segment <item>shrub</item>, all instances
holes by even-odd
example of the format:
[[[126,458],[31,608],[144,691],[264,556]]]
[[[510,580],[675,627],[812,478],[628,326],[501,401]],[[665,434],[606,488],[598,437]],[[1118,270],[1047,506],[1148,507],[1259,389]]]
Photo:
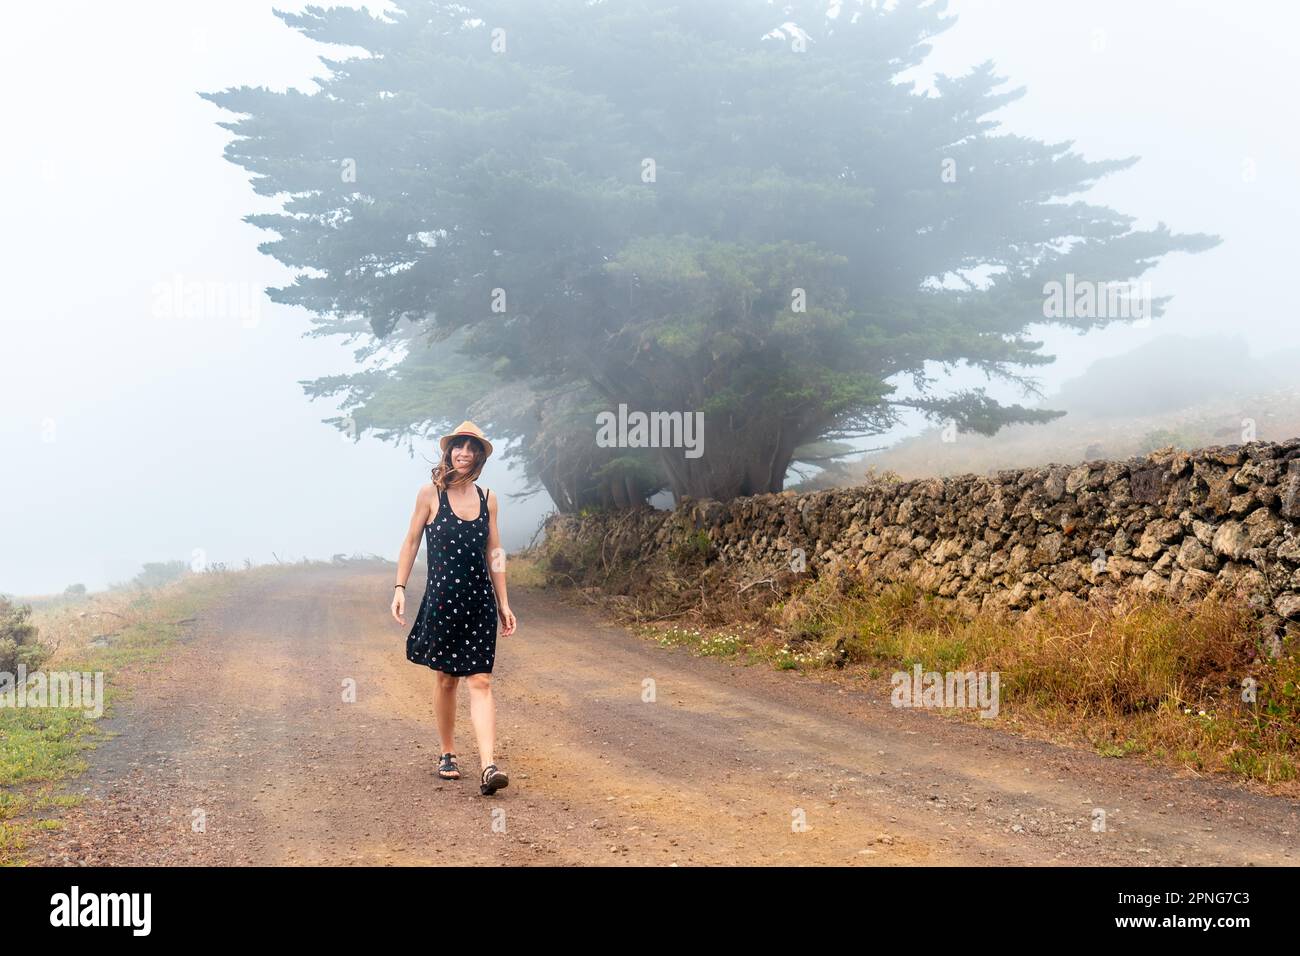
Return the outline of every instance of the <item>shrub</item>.
[[[188,562],[180,560],[165,562],[148,562],[143,565],[141,570],[135,577],[131,583],[140,588],[150,588],[163,586],[179,579],[191,569]]]
[[[15,673],[21,663],[30,670],[38,668],[49,652],[38,642],[38,629],[30,622],[31,606],[14,606],[7,597],[0,596],[0,672]]]
[[[698,562],[708,562],[713,555],[712,541],[706,531],[697,530],[672,547],[669,552],[672,560],[679,564],[692,565]]]

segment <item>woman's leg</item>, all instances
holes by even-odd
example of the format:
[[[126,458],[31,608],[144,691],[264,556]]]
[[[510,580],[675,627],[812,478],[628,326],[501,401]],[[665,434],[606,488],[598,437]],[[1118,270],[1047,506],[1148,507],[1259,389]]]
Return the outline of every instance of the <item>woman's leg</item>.
[[[481,769],[494,762],[495,712],[491,686],[491,675],[486,673],[467,675],[466,680],[469,690],[471,721],[476,735],[481,762]]]
[[[456,707],[456,695],[459,677],[435,671],[437,680],[435,694],[435,716],[441,749],[439,753],[454,752],[454,730]]]

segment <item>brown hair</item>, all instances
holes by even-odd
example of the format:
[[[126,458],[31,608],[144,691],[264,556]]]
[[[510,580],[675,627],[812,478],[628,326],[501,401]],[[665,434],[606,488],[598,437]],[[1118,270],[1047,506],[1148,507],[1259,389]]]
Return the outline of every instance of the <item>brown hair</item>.
[[[448,442],[446,450],[438,464],[431,471],[431,476],[436,492],[440,493],[451,486],[458,486],[465,483],[472,483],[478,479],[487,458],[486,451],[481,442],[472,436],[463,435],[454,437]],[[453,450],[467,443],[475,457],[474,464],[464,479],[460,478],[452,463],[451,457]]]

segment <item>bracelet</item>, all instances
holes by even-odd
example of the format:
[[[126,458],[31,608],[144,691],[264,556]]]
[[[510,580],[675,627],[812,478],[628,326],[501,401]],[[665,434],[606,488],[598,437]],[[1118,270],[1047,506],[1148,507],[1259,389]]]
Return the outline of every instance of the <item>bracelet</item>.
[[[405,589],[405,585],[401,584],[395,584],[394,587],[396,588],[400,588],[398,587]]]

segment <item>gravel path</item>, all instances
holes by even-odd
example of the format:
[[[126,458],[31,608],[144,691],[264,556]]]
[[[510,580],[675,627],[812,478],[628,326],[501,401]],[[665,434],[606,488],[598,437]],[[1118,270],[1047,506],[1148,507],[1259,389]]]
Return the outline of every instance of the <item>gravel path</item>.
[[[432,713],[433,673],[404,660],[404,631],[387,616],[392,572],[310,565],[257,579],[201,616],[192,637],[156,668],[133,677],[134,695],[107,724],[119,733],[90,755],[91,769],[70,788],[88,799],[63,814],[64,828],[33,836],[28,859],[37,864],[536,864],[1127,865],[1300,863],[1300,804],[1232,786],[1017,737],[991,727],[890,706],[885,694],[839,675],[807,676],[699,657],[638,638],[545,591],[511,589],[520,630],[500,640],[494,684],[498,715],[498,761],[512,783],[493,798],[478,795],[476,754],[463,687],[456,739],[465,780],[444,782],[433,774],[438,748]],[[1093,808],[1106,810],[1106,831],[1092,832]],[[348,680],[356,681],[356,702],[343,700]]]

